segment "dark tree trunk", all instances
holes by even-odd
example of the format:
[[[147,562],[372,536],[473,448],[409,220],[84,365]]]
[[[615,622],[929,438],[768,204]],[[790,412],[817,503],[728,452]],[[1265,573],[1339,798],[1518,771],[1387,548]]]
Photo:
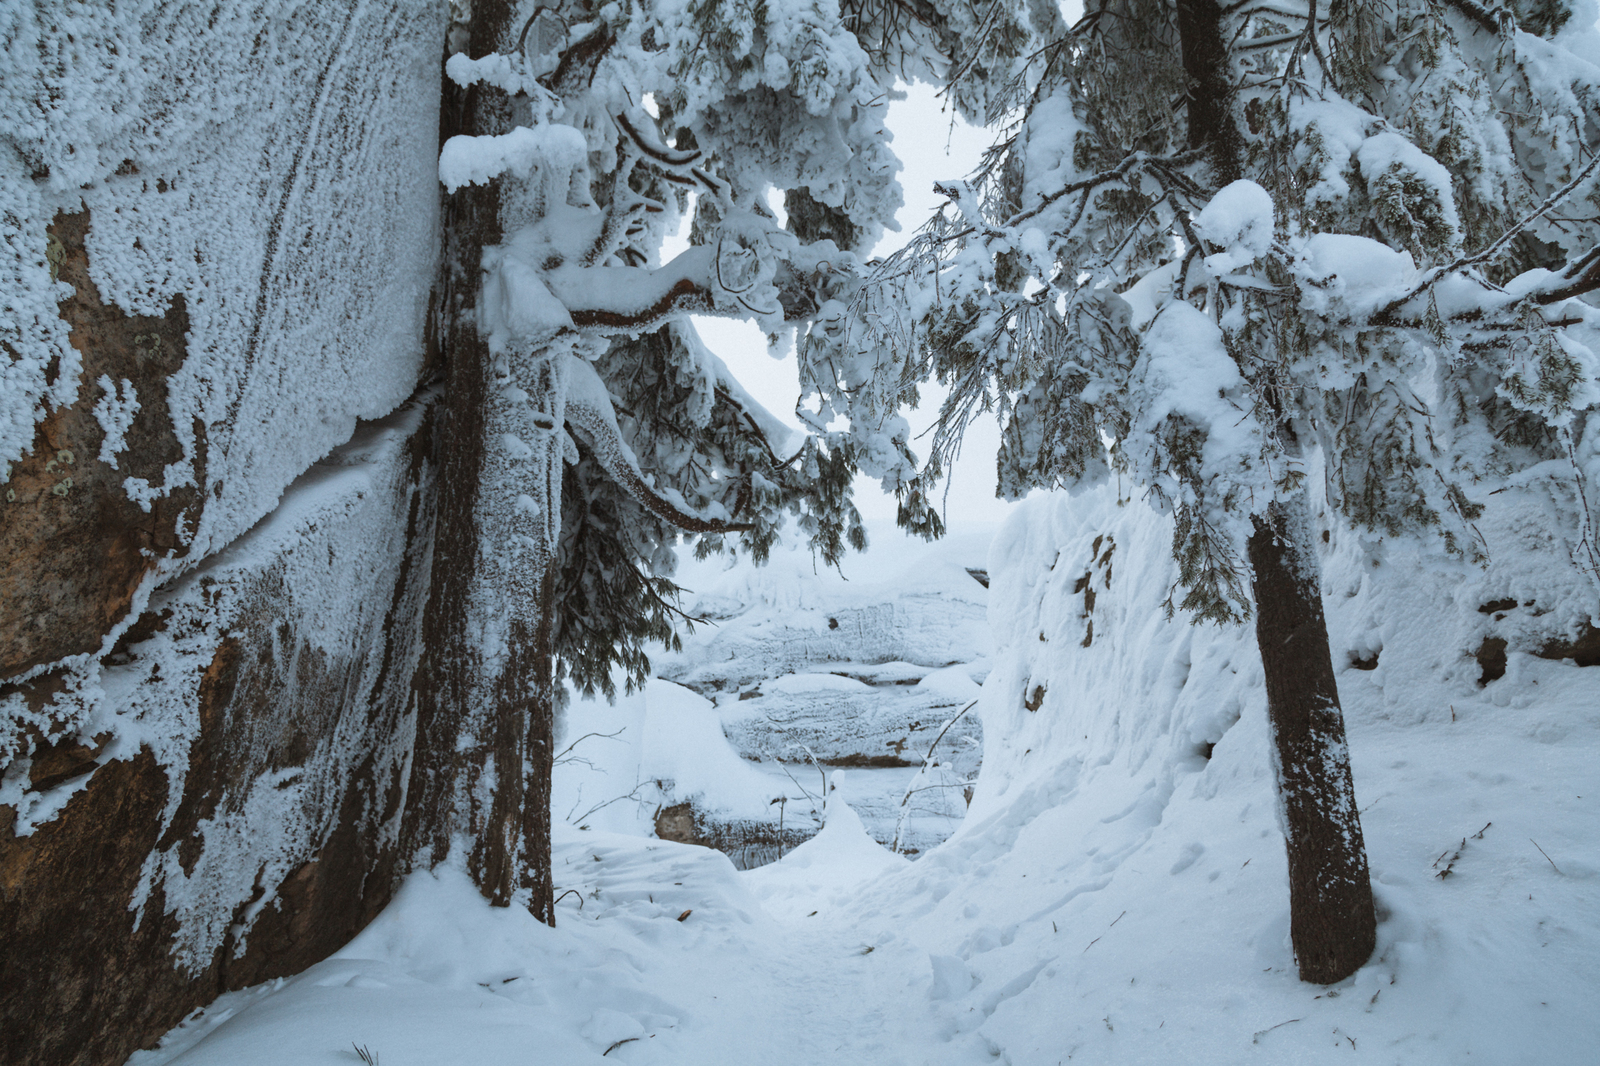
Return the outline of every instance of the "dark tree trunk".
[[[1189,147],[1208,149],[1214,178],[1219,187],[1241,178],[1242,141],[1232,114],[1233,90],[1226,45],[1222,35],[1222,12],[1219,0],[1177,0],[1177,15],[1183,65],[1189,80],[1186,100]]]
[[[1302,981],[1330,984],[1351,974],[1369,958],[1375,944],[1375,911],[1319,586],[1319,570],[1309,532],[1308,506],[1303,492],[1259,515],[1247,547],[1253,574],[1257,637],[1264,668],[1279,793],[1283,807],[1290,880],[1291,937]],[[1177,0],[1177,20],[1188,87],[1188,144],[1208,150],[1213,180],[1219,187],[1243,177],[1244,145],[1233,111],[1233,77],[1218,0]]]
[[[527,752],[530,769],[525,786],[521,819],[523,861],[521,872],[522,887],[526,889],[529,911],[549,925],[555,926],[553,871],[551,861],[551,798],[554,746],[554,707],[553,664],[556,568],[553,562],[544,568],[539,593],[539,616],[530,642],[532,674],[538,681],[529,701]],[[553,508],[559,532],[559,508]]]
[[[1267,518],[1258,517],[1248,548],[1252,568],[1258,644],[1263,662],[1280,797],[1283,806],[1290,883],[1291,937],[1302,981],[1325,984],[1344,979],[1365,963],[1374,948],[1376,923],[1368,869],[1319,587],[1318,568],[1310,537],[1306,500],[1302,493],[1286,503],[1272,505]]]
[[[444,384],[435,460],[438,469],[437,528],[425,630],[425,657],[416,677],[417,725],[404,840],[417,862],[429,865],[445,860],[455,840],[470,839],[467,870],[490,903],[504,907],[521,897],[539,919],[551,922],[549,785],[552,723],[550,637],[546,593],[533,625],[514,619],[505,634],[506,655],[485,657],[485,610],[496,592],[486,580],[486,549],[480,530],[492,460],[485,445],[494,393],[490,351],[476,327],[483,248],[499,244],[504,234],[499,186],[492,183],[465,187],[445,197],[436,329],[438,372]],[[503,133],[511,127],[510,103],[500,91],[475,86],[465,90],[444,79],[440,143],[454,135]],[[475,0],[467,53],[476,57],[508,48],[517,29],[507,0]],[[548,588],[548,574],[533,587]]]

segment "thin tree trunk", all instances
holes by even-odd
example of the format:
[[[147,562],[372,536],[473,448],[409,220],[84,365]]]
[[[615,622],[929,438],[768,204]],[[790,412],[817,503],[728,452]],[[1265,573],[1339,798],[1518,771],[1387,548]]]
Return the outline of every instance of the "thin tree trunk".
[[[1290,882],[1291,938],[1302,981],[1325,984],[1342,980],[1364,964],[1374,949],[1376,922],[1368,868],[1319,586],[1318,566],[1309,532],[1308,508],[1303,491],[1288,501],[1272,504],[1267,517],[1257,517],[1248,548],[1253,575],[1257,638],[1263,663],[1280,798],[1283,808]]]
[[[529,701],[527,746],[528,764],[522,811],[522,861],[520,879],[531,914],[550,925],[555,926],[553,871],[551,861],[552,829],[551,797],[554,749],[553,629],[556,568],[553,563],[544,568],[539,595],[539,617],[530,641],[531,671],[537,683]],[[558,531],[560,509],[554,509]]]
[[[492,718],[490,809],[473,851],[473,862],[481,865],[481,884],[491,901],[505,906],[518,897],[536,917],[553,924],[550,860],[550,784],[553,734],[552,637],[554,575],[559,533],[563,422],[562,386],[554,365],[559,343],[529,354],[515,351],[490,355],[484,436],[488,440],[475,534],[480,539],[478,589],[473,616],[481,650],[488,711]],[[540,428],[528,417],[533,410],[548,413],[554,428]],[[514,400],[505,393],[509,384],[523,391]],[[524,447],[512,448],[503,443],[514,436]]]

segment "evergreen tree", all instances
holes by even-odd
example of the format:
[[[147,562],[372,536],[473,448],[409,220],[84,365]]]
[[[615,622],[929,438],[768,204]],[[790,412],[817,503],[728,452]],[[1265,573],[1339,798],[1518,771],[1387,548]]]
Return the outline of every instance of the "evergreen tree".
[[[1447,552],[1478,559],[1485,549],[1473,524],[1486,495],[1516,476],[1544,478],[1569,507],[1574,560],[1592,573],[1597,548],[1583,472],[1600,453],[1597,312],[1580,297],[1600,287],[1599,70],[1566,48],[1564,0],[1486,9],[1471,0],[1334,0],[1094,0],[1070,28],[1051,4],[995,3],[990,36],[972,35],[930,61],[974,118],[1018,117],[971,181],[939,187],[949,205],[810,341],[889,370],[889,381],[939,379],[950,387],[927,469],[901,486],[905,522],[932,526],[918,506],[975,412],[994,409],[1005,424],[998,468],[1002,495],[1091,484],[1115,471],[1176,521],[1173,548],[1182,575],[1166,605],[1221,624],[1254,617],[1264,666],[1290,864],[1293,941],[1303,980],[1335,982],[1364,963],[1375,941],[1373,905],[1317,577],[1306,484],[1318,477],[1336,514],[1370,537],[1430,536]],[[843,378],[817,386],[844,405],[856,401]],[[883,410],[909,395],[884,389]]]
[[[848,434],[797,437],[758,406],[694,334],[689,314],[749,318],[774,336],[804,322],[858,271],[853,245],[873,239],[892,218],[899,192],[882,125],[888,95],[836,4],[818,0],[772,7],[760,0],[577,0],[535,7],[482,0],[453,29],[439,169],[448,192],[438,331],[446,389],[436,451],[442,484],[430,611],[429,659],[418,673],[419,725],[412,785],[424,803],[452,812],[427,839],[410,842],[423,861],[438,861],[465,838],[469,871],[493,903],[521,900],[546,921],[554,919],[549,864],[549,783],[553,720],[564,682],[611,696],[616,666],[632,685],[647,675],[646,642],[674,639],[673,545],[682,534],[698,535],[700,553],[738,546],[760,561],[791,514],[827,564],[866,539],[848,490],[857,466]],[[692,248],[662,264],[662,240],[693,201]],[[786,191],[790,227],[780,226],[766,200],[770,191]],[[903,438],[889,444],[895,462],[913,469]]]

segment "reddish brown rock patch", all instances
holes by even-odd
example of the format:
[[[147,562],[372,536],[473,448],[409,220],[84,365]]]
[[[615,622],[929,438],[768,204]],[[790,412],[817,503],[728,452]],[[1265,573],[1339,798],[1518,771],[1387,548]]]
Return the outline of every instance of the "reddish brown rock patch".
[[[123,484],[130,475],[163,486],[168,465],[184,458],[167,403],[167,379],[183,365],[189,321],[183,296],[175,296],[164,316],[130,316],[104,302],[90,276],[85,241],[90,228],[89,212],[58,215],[49,229],[51,265],[75,292],[59,305],[61,317],[71,325],[70,341],[83,358],[77,400],[73,405],[52,411],[37,427],[32,452],[16,462],[0,496],[0,666],[1,678],[71,655],[98,650],[105,634],[126,615],[139,582],[160,556],[181,555],[198,519],[203,493],[192,486],[175,490],[145,510],[128,498]],[[131,382],[140,407],[125,435],[126,448],[110,463],[98,459],[106,434],[92,410],[105,394],[102,376],[124,391]],[[204,483],[204,427],[196,422],[196,481]]]

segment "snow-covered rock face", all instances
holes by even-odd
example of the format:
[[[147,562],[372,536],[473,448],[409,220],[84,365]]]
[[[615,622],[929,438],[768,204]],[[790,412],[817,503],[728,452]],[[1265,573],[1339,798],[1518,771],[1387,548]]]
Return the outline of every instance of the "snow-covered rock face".
[[[695,588],[691,612],[724,616],[686,641],[683,653],[662,659],[656,674],[692,687],[714,701],[725,737],[736,753],[754,764],[786,798],[786,817],[806,835],[815,830],[820,767],[854,767],[852,801],[872,837],[916,854],[945,838],[965,812],[965,783],[980,763],[981,731],[973,706],[987,671],[986,589],[968,567],[979,564],[980,538],[948,545],[910,547],[895,534],[882,537],[894,546],[851,559],[845,574],[816,569],[805,551],[780,552],[765,568],[736,567],[713,577],[703,571],[680,578]],[[719,822],[718,788],[703,790],[697,802],[704,823]],[[919,778],[917,772],[937,739],[936,766]],[[780,853],[770,847],[742,861],[769,861]]]
[[[388,0],[382,3],[8,5],[0,21],[7,71],[0,93],[0,285],[7,295],[0,336],[8,356],[0,373],[0,455],[8,513],[39,513],[53,536],[112,555],[113,588],[99,588],[83,551],[64,550],[5,573],[6,675],[71,655],[108,651],[113,626],[131,623],[151,587],[227,545],[274,507],[287,484],[352,433],[357,419],[382,417],[414,391],[422,359],[422,325],[435,259],[438,60],[445,8],[428,0]],[[30,625],[11,626],[14,597],[23,598]],[[43,584],[67,590],[55,597],[18,590]]]
[[[721,571],[714,561],[686,568],[676,579],[688,588],[689,614],[709,619],[679,653],[659,659],[655,673],[706,694],[733,695],[748,692],[761,681],[792,673],[840,673],[862,682],[882,684],[918,678],[934,668],[980,660],[988,651],[985,587],[965,568],[981,566],[981,544],[943,545],[932,551],[894,544],[903,538],[891,533],[884,537],[893,547],[875,549],[849,560],[843,573],[830,571],[798,545],[776,550],[763,567],[739,566]],[[892,664],[907,664],[897,674]]]
[[[342,944],[387,900],[401,859],[415,712],[410,680],[421,649],[420,616],[429,576],[431,491],[424,404],[370,424],[291,485],[280,508],[234,544],[156,594],[150,610],[104,662],[91,715],[64,737],[7,763],[0,784],[0,868],[7,871],[6,905],[0,908],[0,1029],[23,1036],[16,1063],[118,1062],[149,1034],[174,1024],[219,986],[248,984],[302,968]],[[45,720],[60,712],[42,685],[14,698]]]
[[[924,547],[886,531],[884,546],[847,559],[844,574],[816,567],[806,551],[777,549],[766,567],[687,562],[679,574],[689,614],[709,619],[684,638],[683,650],[654,659],[656,681],[614,709],[581,702],[571,710],[566,735],[624,730],[615,740],[584,742],[585,765],[557,769],[556,818],[618,829],[639,829],[727,849],[741,866],[766,862],[815,833],[822,823],[824,775],[836,767],[852,767],[852,802],[873,838],[917,854],[946,837],[964,813],[966,783],[980,763],[982,733],[974,706],[989,668],[982,537]],[[580,818],[608,787],[618,796],[639,784],[629,803],[595,819]],[[669,812],[653,824],[636,820],[659,809]],[[932,767],[919,778],[917,774],[937,740]],[[907,788],[917,789],[903,808]]]
[[[0,4],[0,457],[0,735],[0,867],[8,872],[0,928],[0,1031],[27,1036],[16,1062],[113,1061],[194,1007],[199,990],[301,967],[354,931],[390,891],[409,769],[408,692],[432,524],[422,405],[396,412],[417,390],[436,255],[438,70],[447,6],[428,0],[205,4],[180,0],[140,0],[122,4]]]

